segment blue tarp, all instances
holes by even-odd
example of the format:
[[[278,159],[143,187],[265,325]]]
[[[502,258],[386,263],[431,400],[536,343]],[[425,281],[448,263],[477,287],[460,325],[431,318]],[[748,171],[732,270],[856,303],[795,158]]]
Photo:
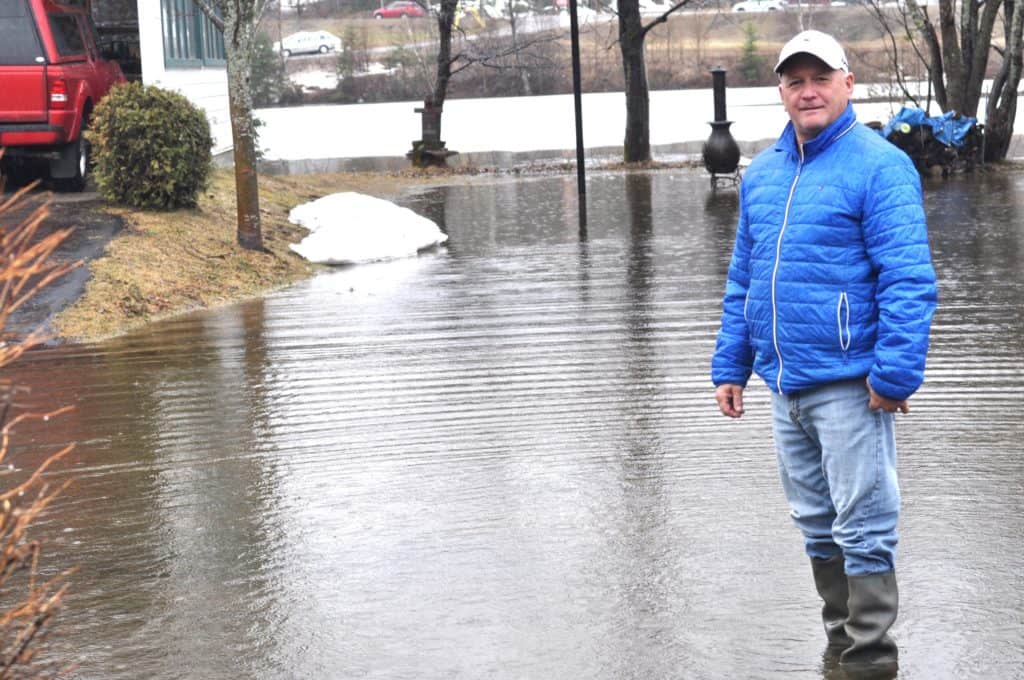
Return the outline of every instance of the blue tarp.
[[[934,138],[947,146],[960,147],[964,144],[964,139],[977,122],[976,118],[964,116],[956,117],[955,112],[948,112],[940,116],[928,117],[923,110],[913,107],[903,107],[886,125],[880,132],[886,139],[893,131],[898,129],[903,123],[912,127],[926,125],[931,128]]]

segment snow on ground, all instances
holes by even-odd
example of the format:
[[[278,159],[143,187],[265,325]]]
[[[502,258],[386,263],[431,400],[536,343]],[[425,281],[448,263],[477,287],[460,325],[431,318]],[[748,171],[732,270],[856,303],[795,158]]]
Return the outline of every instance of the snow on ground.
[[[403,156],[421,136],[420,116],[414,112],[423,102],[393,102],[384,103],[264,109],[256,114],[265,123],[260,136],[266,158],[287,160]],[[516,152],[575,148],[574,109],[572,95],[449,100],[445,103],[441,135],[450,148],[465,153],[491,151]],[[712,118],[713,104],[708,90],[705,112],[697,113],[694,99],[700,98],[683,91],[669,93],[651,92],[651,143],[656,145],[693,138],[706,138],[711,130],[705,122]],[[584,141],[587,147],[621,145],[625,119],[625,108],[622,93],[596,93],[583,96]],[[777,113],[783,122],[785,114],[776,103]]]
[[[265,124],[259,134],[266,160],[306,160],[404,157],[421,134],[421,116],[413,111],[423,105],[420,101],[262,109],[256,114]],[[575,149],[575,121],[572,95],[550,95],[546,96],[446,100],[441,133],[448,148],[461,153],[562,151]],[[694,143],[703,143],[711,133],[708,123],[713,117],[713,92],[709,89],[650,91],[650,142],[654,147]],[[727,117],[734,122],[729,131],[739,143],[765,143],[776,138],[787,121],[776,87],[732,88],[727,91]],[[624,93],[592,93],[582,95],[584,145],[587,149],[621,147],[625,128]],[[885,123],[902,107],[900,101],[868,101],[872,99],[887,99],[884,85],[855,85],[854,106],[860,121]],[[1024,132],[1024,105],[1020,105],[1014,128]],[[1024,156],[1024,142],[1011,149],[1010,157]]]
[[[311,231],[299,244],[291,244],[291,249],[309,261],[321,264],[355,264],[416,256],[421,251],[444,243],[448,238],[434,222],[410,210],[381,199],[353,192],[332,194],[296,207],[289,212],[289,221]]]
[[[310,70],[293,73],[289,76],[289,80],[293,83],[305,89],[334,89],[338,83],[338,78],[335,72],[320,70]]]
[[[336,71],[312,68],[293,73],[288,76],[289,80],[294,84],[306,89],[319,89],[328,90],[337,87],[339,79]],[[379,62],[372,62],[367,65],[367,69],[351,76],[355,78],[372,75],[386,74],[394,72],[396,68],[386,66]]]
[[[420,115],[414,112],[423,102],[392,102],[262,109],[256,114],[265,124],[259,134],[266,160],[326,159],[404,156],[421,134]],[[483,152],[522,152],[575,149],[575,121],[572,95],[551,95],[547,96],[446,100],[442,123],[442,138],[449,148],[462,153]],[[713,92],[709,89],[650,92],[650,143],[655,146],[705,141],[711,133],[707,122],[713,119]],[[734,122],[730,131],[739,142],[756,142],[776,138],[787,121],[776,87],[728,89],[727,94],[727,117]],[[625,126],[625,105],[623,93],[593,93],[582,95],[584,147],[621,147]],[[901,106],[887,102],[855,101],[855,109],[861,121],[888,121]],[[855,97],[864,98],[874,91],[867,86],[856,86]]]

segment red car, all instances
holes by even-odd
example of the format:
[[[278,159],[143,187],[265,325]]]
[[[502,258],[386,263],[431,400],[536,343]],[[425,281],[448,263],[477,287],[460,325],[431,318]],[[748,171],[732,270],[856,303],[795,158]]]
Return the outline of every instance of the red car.
[[[49,165],[49,174],[61,190],[82,191],[89,163],[89,147],[82,134],[94,106],[114,84],[125,81],[120,65],[101,56],[94,27],[87,3],[59,3],[52,0],[3,0],[0,4],[0,146],[4,147],[3,169],[8,172],[20,162],[41,162]]]
[[[423,6],[416,2],[411,0],[394,0],[383,7],[373,11],[373,17],[376,19],[409,17],[422,17],[426,16],[426,11]]]

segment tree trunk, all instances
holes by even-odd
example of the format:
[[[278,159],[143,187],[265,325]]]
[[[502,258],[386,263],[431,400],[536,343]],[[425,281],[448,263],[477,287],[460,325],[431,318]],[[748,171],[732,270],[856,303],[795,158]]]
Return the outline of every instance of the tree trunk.
[[[512,47],[515,68],[518,75],[520,84],[519,93],[522,96],[529,96],[532,94],[528,74],[526,70],[522,65],[520,50],[518,46],[518,40],[517,21],[516,14],[510,1],[509,5],[510,11],[510,24]]]
[[[1003,160],[1008,152],[1013,132],[1013,126],[1002,112],[998,112],[988,119],[985,126],[985,135],[984,158],[985,162],[991,162]]]
[[[956,22],[955,9],[953,0],[940,0],[939,15],[939,33],[941,37],[941,47],[945,69],[948,106],[962,111],[965,75],[966,71],[959,45]]]
[[[618,0],[619,41],[624,74],[627,118],[624,141],[623,158],[624,162],[642,162],[650,160],[649,96],[645,62],[644,43],[646,34],[643,28],[637,0]]]
[[[1022,33],[1024,33],[1024,2],[1019,0],[1006,6],[1012,7],[1012,14],[1006,30],[1006,44],[1003,67],[995,79],[986,110],[985,145],[985,161],[1001,160],[1006,157],[1013,134],[1013,122],[1016,116],[1017,106],[1017,93],[1022,73]]]
[[[251,66],[255,48],[256,27],[265,4],[260,0],[194,0],[196,5],[223,34],[226,59],[230,118],[231,122],[236,190],[237,223],[236,238],[241,247],[252,250],[264,250],[260,218],[255,127],[252,114]]]
[[[991,38],[998,13],[999,3],[985,4],[983,12],[979,18],[975,3],[967,4],[974,9],[969,14],[971,21],[969,33],[973,39],[965,42],[964,56],[968,66],[968,80],[965,87],[965,98],[961,112],[971,116],[976,116],[979,108],[989,63],[989,55],[991,51]],[[969,55],[966,49],[968,45],[972,49]],[[961,29],[962,34],[966,31]]]
[[[237,240],[242,247],[252,250],[263,250],[261,222],[259,208],[259,194],[256,150],[251,115],[251,110],[247,110],[237,102],[237,96],[231,96],[229,87],[229,106],[232,125],[233,153],[236,188]]]
[[[452,59],[451,54],[452,32],[456,8],[459,0],[441,0],[440,6],[437,17],[439,44],[436,75],[432,96],[433,104],[438,107],[443,107],[451,74]]]
[[[914,23],[922,34],[927,50],[927,56],[921,59],[926,62],[927,69],[937,105],[943,111],[947,110],[948,100],[946,89],[945,72],[943,66],[943,57],[940,43],[934,27],[924,16],[914,0],[910,0],[910,6]],[[892,64],[900,64],[900,59],[898,48],[894,48]]]
[[[251,17],[236,14],[237,8],[228,3],[225,15],[225,47],[227,62],[229,105],[232,132],[234,165],[236,189],[237,225],[236,239],[242,247],[252,250],[262,250],[263,246],[259,204],[256,144],[256,136],[252,113],[252,97],[250,84],[251,62],[254,47],[255,27]]]
[[[924,13],[916,0],[907,0],[907,9],[925,44],[923,59],[928,67],[937,103],[942,110],[972,117],[977,117],[991,54],[1002,57],[988,97],[985,115],[985,161],[1004,160],[1012,139],[1018,88],[1021,79],[1023,51],[1021,33],[1024,22],[1024,0],[1003,0],[999,2],[963,3],[957,13],[955,0],[940,0],[938,22],[935,26]],[[991,37],[1001,8],[1004,15],[1004,48],[998,51]]]

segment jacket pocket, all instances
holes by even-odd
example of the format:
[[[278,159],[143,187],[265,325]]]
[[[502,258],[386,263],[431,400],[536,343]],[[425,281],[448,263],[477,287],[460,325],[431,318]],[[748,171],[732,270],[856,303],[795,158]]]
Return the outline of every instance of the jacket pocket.
[[[845,353],[849,348],[851,343],[852,337],[849,325],[850,317],[850,308],[847,293],[844,291],[840,293],[837,303],[836,313],[837,325],[837,335],[840,349]]]

